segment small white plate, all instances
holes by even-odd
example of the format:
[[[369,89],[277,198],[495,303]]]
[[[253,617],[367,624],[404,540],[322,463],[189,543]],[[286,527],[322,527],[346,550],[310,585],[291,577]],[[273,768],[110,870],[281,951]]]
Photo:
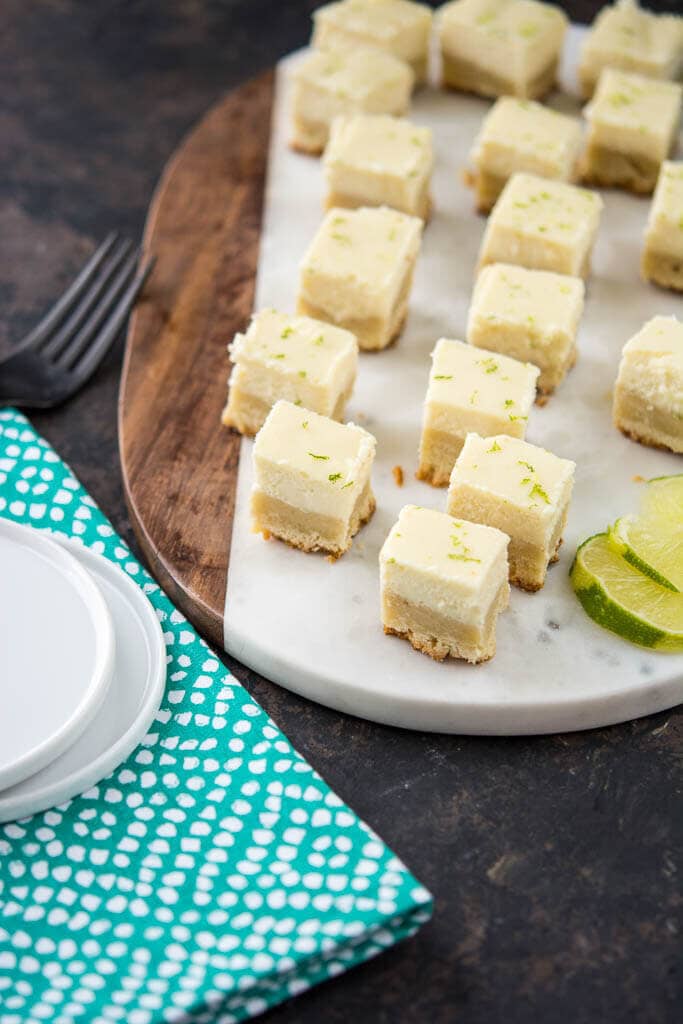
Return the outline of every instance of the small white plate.
[[[76,559],[42,532],[0,518],[0,791],[35,774],[70,747],[93,719],[108,692],[114,664],[114,631],[108,608],[95,582]]]
[[[102,592],[112,618],[116,644],[116,655],[112,679],[106,698],[88,727],[70,748],[48,766],[22,782],[0,792],[0,822],[22,818],[62,803],[93,786],[123,762],[145,735],[159,707],[166,682],[166,651],[161,628],[152,606],[142,591],[117,565],[74,542],[54,537],[64,551],[74,556],[93,578]]]

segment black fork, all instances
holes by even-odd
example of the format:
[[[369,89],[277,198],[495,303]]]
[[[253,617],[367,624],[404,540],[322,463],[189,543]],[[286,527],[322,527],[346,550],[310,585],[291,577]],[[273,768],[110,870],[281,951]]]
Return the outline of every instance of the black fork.
[[[153,266],[153,259],[148,259],[137,273],[139,250],[134,250],[131,242],[112,232],[93,254],[68,289],[39,323],[0,364],[0,405],[9,404],[27,407],[49,407],[57,405],[69,398],[89,379],[121,331],[128,315]]]

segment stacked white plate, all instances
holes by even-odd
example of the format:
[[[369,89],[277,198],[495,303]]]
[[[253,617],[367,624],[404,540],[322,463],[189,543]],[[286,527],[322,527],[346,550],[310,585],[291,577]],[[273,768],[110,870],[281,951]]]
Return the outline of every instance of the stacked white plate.
[[[17,819],[53,807],[90,788],[116,768],[143,738],[159,707],[166,679],[166,656],[162,632],[154,610],[140,588],[114,564],[77,543],[0,519],[0,822]]]

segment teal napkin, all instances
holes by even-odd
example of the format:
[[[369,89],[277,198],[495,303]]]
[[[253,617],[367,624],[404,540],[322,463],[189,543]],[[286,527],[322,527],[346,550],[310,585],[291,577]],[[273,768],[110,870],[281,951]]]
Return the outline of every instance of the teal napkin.
[[[163,626],[168,658],[168,687],[152,728],[129,759],[98,785],[55,809],[0,827],[0,1018],[4,1024],[36,1021],[143,1024],[245,1020],[375,955],[414,932],[431,914],[431,897],[386,846],[324,783],[239,683],[228,672],[137,561],[67,467],[20,413],[0,410],[0,516],[76,538],[119,565],[144,589]]]

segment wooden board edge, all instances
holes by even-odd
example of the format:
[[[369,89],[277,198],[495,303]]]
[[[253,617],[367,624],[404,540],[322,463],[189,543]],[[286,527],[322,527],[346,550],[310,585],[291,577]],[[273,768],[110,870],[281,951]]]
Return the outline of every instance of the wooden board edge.
[[[172,600],[208,641],[223,650],[224,644],[223,604],[208,600],[205,595],[185,581],[170,558],[161,551],[154,529],[150,525],[139,498],[136,478],[126,457],[127,439],[125,421],[126,390],[133,359],[133,342],[144,308],[145,298],[149,292],[149,283],[129,321],[121,375],[117,412],[119,455],[124,496],[133,530],[151,574]],[[155,234],[169,188],[197,136],[218,112],[228,106],[238,109],[249,105],[250,94],[267,93],[268,129],[265,137],[266,151],[270,134],[269,128],[274,86],[274,70],[269,70],[229,93],[210,108],[202,118],[184,137],[164,168],[151,199],[143,236],[143,258],[153,254]],[[250,298],[249,306],[234,324],[224,324],[226,338],[242,327],[251,310],[257,265],[258,245],[253,255],[253,265],[248,290]],[[234,505],[234,488],[232,506],[226,527],[226,562],[223,583],[223,596],[227,585],[228,555]],[[265,180],[265,157],[264,153],[264,176],[255,184],[259,192],[259,228],[262,215]],[[241,438],[237,434],[224,430],[225,443],[239,449]]]

